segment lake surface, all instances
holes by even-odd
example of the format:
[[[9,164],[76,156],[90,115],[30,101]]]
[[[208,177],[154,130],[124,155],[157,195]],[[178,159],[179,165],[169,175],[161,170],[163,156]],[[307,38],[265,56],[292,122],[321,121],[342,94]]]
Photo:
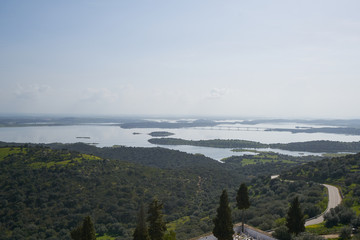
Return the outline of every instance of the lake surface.
[[[56,142],[65,143],[76,143],[74,142],[95,143],[99,147],[118,145],[138,147],[154,147],[157,145],[149,144],[148,139],[153,138],[148,134],[155,131],[166,131],[176,134],[170,137],[192,140],[223,139],[237,139],[255,141],[263,143],[279,143],[300,142],[318,140],[342,141],[347,142],[360,141],[360,136],[319,133],[299,133],[263,131],[268,128],[284,128],[307,127],[320,127],[316,126],[303,125],[302,124],[280,124],[236,125],[232,124],[213,127],[172,129],[149,129],[145,128],[131,129],[123,129],[117,126],[101,125],[83,125],[61,126],[17,127],[8,127],[0,128],[0,141],[8,142],[27,143],[52,143]],[[250,152],[233,152],[229,149],[188,146],[160,146],[190,153],[198,153],[212,158],[218,160],[234,155],[255,154]],[[297,156],[315,154],[311,153],[286,151],[282,150],[270,149],[273,151],[285,154]]]

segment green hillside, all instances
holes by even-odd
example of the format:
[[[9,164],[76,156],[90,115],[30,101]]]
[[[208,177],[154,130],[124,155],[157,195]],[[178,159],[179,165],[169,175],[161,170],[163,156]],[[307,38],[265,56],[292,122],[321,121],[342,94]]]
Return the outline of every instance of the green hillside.
[[[281,177],[287,179],[313,181],[334,185],[339,188],[343,197],[342,203],[333,209],[329,213],[325,215],[325,222],[321,224],[309,227],[307,231],[317,234],[328,234],[350,232],[351,234],[351,229],[355,229],[355,232],[358,232],[360,227],[360,153],[353,155],[348,155],[341,157],[331,158],[305,164],[303,166],[284,171],[281,175]],[[355,240],[360,237],[358,233]]]
[[[315,212],[321,208],[322,194],[313,194],[315,198],[308,198],[310,192],[322,192],[321,188],[301,182],[297,185],[270,179],[270,175],[304,162],[304,158],[288,159],[284,156],[273,157],[277,161],[256,161],[258,157],[248,165],[234,159],[226,163],[221,163],[200,155],[187,154],[182,152],[159,148],[133,148],[129,147],[99,148],[83,144],[51,144],[52,148],[36,145],[8,144],[13,146],[0,148],[0,239],[69,239],[69,232],[81,222],[84,216],[90,215],[95,225],[96,231],[99,235],[105,234],[123,239],[130,239],[136,223],[136,217],[141,201],[146,205],[155,197],[164,203],[164,213],[169,229],[175,230],[177,239],[187,239],[211,231],[219,196],[223,189],[228,189],[229,197],[233,209],[234,221],[239,221],[239,214],[235,208],[235,194],[241,182],[248,182],[252,200],[252,206],[248,211],[248,219],[250,224],[266,229],[272,228],[276,219],[283,218],[288,204],[288,199],[297,194],[303,196],[302,201],[308,205],[308,213],[315,206]]]
[[[216,194],[224,187],[231,186],[231,182],[241,182],[241,177],[232,176],[233,181],[228,181],[225,177],[230,175],[220,171],[216,174],[195,174],[189,171],[179,169],[175,170],[149,167],[123,161],[113,160],[106,160],[90,155],[77,153],[66,150],[56,150],[40,147],[22,148],[0,148],[1,159],[0,163],[1,171],[0,179],[1,199],[1,232],[12,239],[16,236],[31,237],[41,239],[51,235],[57,238],[68,238],[68,232],[80,222],[84,215],[92,215],[98,233],[105,232],[118,236],[124,239],[129,239],[136,220],[136,215],[140,201],[148,204],[155,195],[164,202],[167,221],[173,221],[186,215],[197,215],[199,211],[205,216],[209,215],[212,210],[211,206],[215,204],[211,199],[216,199]],[[194,226],[194,233],[199,230]],[[203,222],[199,221],[195,225]]]
[[[280,175],[285,179],[304,180],[309,180],[318,182],[331,184],[340,187],[342,193],[344,197],[345,202],[348,206],[352,206],[359,214],[359,207],[360,203],[359,199],[360,195],[360,153],[353,155],[347,155],[343,157],[340,157],[328,159],[324,159],[319,161],[308,163],[298,168],[292,168],[291,170],[285,171]]]

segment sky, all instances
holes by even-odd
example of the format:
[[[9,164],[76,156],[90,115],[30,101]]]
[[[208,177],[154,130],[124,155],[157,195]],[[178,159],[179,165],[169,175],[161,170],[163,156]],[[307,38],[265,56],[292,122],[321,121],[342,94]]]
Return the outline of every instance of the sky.
[[[360,18],[360,0],[238,0],[234,1],[192,0],[171,1],[165,0],[76,0],[49,1],[45,0],[0,0],[0,114],[56,114],[79,115],[131,115],[168,116],[229,116],[252,117],[293,118],[360,118]]]

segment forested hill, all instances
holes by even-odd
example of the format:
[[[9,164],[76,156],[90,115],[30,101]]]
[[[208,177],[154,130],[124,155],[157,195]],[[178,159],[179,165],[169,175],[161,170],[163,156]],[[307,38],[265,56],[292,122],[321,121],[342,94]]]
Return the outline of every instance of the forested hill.
[[[133,148],[129,147],[107,148],[99,148],[83,144],[53,144],[45,146],[0,143],[0,239],[69,239],[69,232],[81,222],[84,216],[90,215],[94,221],[97,234],[109,234],[125,240],[130,240],[136,223],[136,216],[141,202],[148,205],[155,196],[164,204],[164,213],[169,226],[175,228],[178,240],[187,239],[211,231],[220,193],[227,188],[233,205],[237,189],[242,182],[252,182],[251,193],[254,199],[254,209],[249,211],[248,218],[252,225],[266,229],[271,228],[275,220],[284,216],[288,201],[284,196],[293,196],[290,194],[303,194],[305,202],[309,187],[305,182],[290,185],[286,182],[270,181],[270,175],[303,163],[307,159],[282,156],[267,153],[230,159],[223,164],[203,156],[160,148]],[[317,201],[308,202],[308,214],[316,214],[319,210],[322,194],[317,194]],[[239,216],[235,211],[233,220],[239,220]],[[314,203],[318,205],[315,211],[311,210]],[[265,221],[261,216],[266,216],[266,224],[261,224]],[[318,191],[317,186],[312,186]],[[271,204],[277,204],[276,208]]]
[[[89,215],[93,218],[97,232],[111,234],[122,239],[131,239],[131,235],[136,223],[136,217],[140,202],[149,203],[155,196],[163,202],[166,219],[168,223],[186,216],[188,221],[177,228],[178,239],[185,239],[191,236],[195,236],[211,229],[211,220],[207,217],[213,215],[216,207],[219,192],[226,188],[235,190],[240,182],[246,179],[245,175],[229,171],[216,161],[199,156],[161,149],[139,149],[138,154],[133,148],[117,149],[115,151],[129,151],[129,159],[150,164],[147,159],[152,159],[156,168],[126,161],[110,159],[111,154],[104,150],[103,154],[108,153],[109,160],[94,155],[79,153],[68,150],[55,150],[40,146],[0,147],[0,239],[69,239],[69,232],[80,222],[84,216]],[[175,162],[185,159],[181,164],[165,164],[166,161]],[[201,169],[197,163],[204,163]],[[157,151],[163,152],[164,156]]]
[[[349,207],[352,207],[355,211],[360,212],[360,200],[359,202],[360,194],[360,153],[353,155],[348,155],[341,157],[319,160],[321,161],[312,162],[284,171],[280,176],[285,179],[300,180],[312,181],[331,184],[340,187],[341,191],[343,195],[345,204]]]
[[[129,147],[120,146],[118,147],[106,147],[100,148],[82,143],[68,144],[55,144],[46,145],[55,149],[66,149],[83,153],[95,155],[104,158],[121,160],[140,164],[148,166],[167,169],[182,168],[192,168],[197,167],[214,169],[215,168],[221,168],[222,164],[210,158],[200,155],[188,154],[183,152],[161,148],[151,148]]]
[[[293,151],[299,151],[319,153],[326,152],[326,153],[349,152],[354,152],[352,153],[360,152],[360,142],[350,142],[328,141],[323,140],[319,141],[298,142],[288,143],[281,143],[267,144],[258,142],[242,140],[232,139],[224,140],[226,139],[200,140],[196,141],[192,140],[188,140],[176,138],[153,138],[148,140],[151,144],[166,145],[184,145],[199,146],[219,148],[269,148],[286,150]]]
[[[360,184],[360,153],[352,155],[346,155],[346,156],[328,159],[328,158],[318,161],[305,164],[300,167],[293,168],[282,173],[282,177],[286,179],[298,179],[315,181],[320,182],[338,183],[354,181]]]

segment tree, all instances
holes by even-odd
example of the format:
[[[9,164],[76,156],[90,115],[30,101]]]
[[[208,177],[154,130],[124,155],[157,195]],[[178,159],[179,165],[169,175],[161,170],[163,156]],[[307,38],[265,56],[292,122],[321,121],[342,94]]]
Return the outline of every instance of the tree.
[[[150,240],[150,238],[147,226],[145,217],[145,213],[143,204],[141,204],[138,216],[137,225],[134,232],[133,237],[134,240]]]
[[[163,205],[164,204],[160,203],[156,198],[150,203],[148,211],[148,216],[147,220],[149,221],[149,235],[151,240],[163,240],[164,236],[164,232],[166,231],[166,225],[164,221],[163,220],[163,216],[162,211]]]
[[[244,228],[245,216],[244,213],[246,208],[247,210],[250,206],[249,198],[248,195],[248,191],[247,186],[243,183],[242,183],[239,188],[236,198],[237,204],[238,209],[242,210],[242,232],[244,232]]]
[[[82,226],[79,226],[77,227],[71,231],[71,238],[74,240],[81,240],[82,228]]]
[[[300,232],[304,232],[305,230],[305,220],[303,212],[302,212],[298,198],[299,197],[295,197],[293,201],[292,201],[287,214],[286,221],[286,225],[288,229],[289,233],[293,233],[297,236]]]
[[[214,219],[213,221],[215,226],[214,227],[213,232],[214,236],[218,238],[220,240],[232,240],[234,232],[233,227],[231,215],[231,210],[229,206],[227,191],[225,190],[224,189],[220,198],[220,205],[217,210],[217,215]]]
[[[351,235],[352,231],[351,227],[347,227],[347,226],[343,228],[342,228],[340,232],[340,235],[339,236],[341,240],[346,240],[351,239]]]
[[[275,229],[274,233],[271,235],[277,239],[282,240],[291,240],[291,235],[288,231],[287,227],[284,225],[281,226]]]
[[[72,231],[71,232],[71,238],[74,240],[96,240],[96,235],[93,223],[92,222],[90,216],[88,216],[84,218],[82,225],[79,226]]]
[[[93,223],[92,222],[90,216],[86,216],[88,217],[85,217],[83,222],[82,233],[81,240],[96,240],[96,235]]]

